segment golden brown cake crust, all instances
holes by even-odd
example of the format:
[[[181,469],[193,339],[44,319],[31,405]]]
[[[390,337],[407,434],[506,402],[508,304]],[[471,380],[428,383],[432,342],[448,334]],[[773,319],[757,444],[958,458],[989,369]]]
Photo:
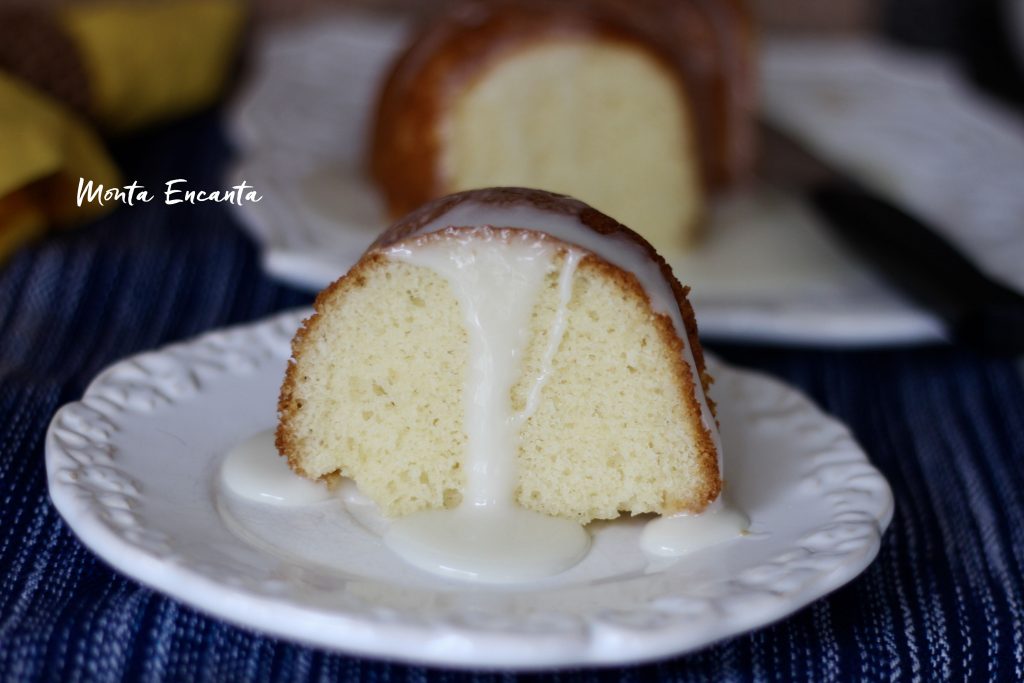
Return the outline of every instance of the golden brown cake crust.
[[[667,316],[655,314],[655,326],[662,340],[672,351],[673,364],[667,369],[675,380],[675,385],[680,387],[681,404],[687,407],[688,417],[692,424],[701,426],[702,442],[698,445],[703,481],[707,483],[695,495],[677,499],[666,497],[661,514],[669,515],[681,512],[698,513],[717,498],[723,486],[719,474],[719,455],[710,434],[703,428],[701,411],[697,403],[692,373],[683,359],[683,342],[678,336],[672,322]],[[671,268],[659,258],[662,272],[668,271],[668,278],[674,289],[686,326],[691,349],[697,363],[709,409],[714,413],[715,407],[707,393],[713,379],[706,370],[702,351],[697,334],[695,317],[686,296],[688,288],[682,287],[671,273]],[[598,268],[607,278],[617,281],[622,288],[632,290],[640,299],[649,300],[642,286],[635,276],[595,256],[587,257],[580,266]]]
[[[292,356],[297,359],[301,355],[306,338],[315,327],[326,304],[339,290],[362,287],[370,270],[381,266],[387,259],[380,250],[412,235],[425,226],[465,202],[502,207],[524,204],[536,209],[574,217],[584,226],[602,235],[618,234],[638,244],[657,265],[671,287],[681,314],[709,408],[715,413],[715,405],[708,394],[713,379],[707,371],[693,310],[687,298],[688,288],[679,283],[668,264],[643,237],[613,219],[582,202],[567,196],[544,191],[521,188],[489,188],[458,193],[429,202],[391,226],[375,241],[352,269],[320,293],[314,303],[314,314],[303,323],[292,342]],[[689,407],[689,417],[702,436],[698,447],[703,478],[708,484],[699,493],[700,504],[665,499],[665,515],[683,511],[698,512],[717,497],[722,487],[719,471],[718,454],[710,433],[704,428],[691,372],[683,359],[683,342],[677,335],[672,321],[665,315],[653,314],[659,334],[668,347],[674,350],[675,363],[669,370],[676,377],[683,404]],[[296,362],[288,365],[278,402],[279,424],[276,434],[276,444],[279,452],[287,458],[293,470],[304,475],[296,457],[295,437],[288,427],[292,416],[302,407],[295,395],[295,387],[299,377]],[[635,275],[622,270],[595,255],[589,255],[580,267],[600,268],[608,278],[618,281],[623,288],[633,290],[640,299],[650,301]]]
[[[291,342],[292,358],[288,365],[278,398],[278,426],[275,433],[275,444],[278,452],[286,458],[292,470],[303,476],[310,476],[302,468],[297,456],[298,448],[295,435],[290,428],[294,415],[302,408],[302,401],[296,395],[296,385],[301,378],[297,375],[299,371],[294,359],[300,357],[307,339],[318,324],[327,302],[342,290],[358,288],[365,286],[366,274],[375,268],[380,267],[386,263],[386,257],[368,250],[348,272],[319,293],[314,302],[314,313],[302,322]]]
[[[446,192],[441,175],[439,126],[449,94],[476,76],[502,55],[542,40],[584,36],[629,43],[646,51],[675,75],[685,102],[692,108],[702,176],[710,189],[726,187],[748,175],[753,159],[754,54],[751,24],[744,0],[573,0],[555,3],[536,0],[466,0],[451,3],[419,29],[402,55],[394,62],[379,94],[369,156],[370,173],[384,195],[390,214],[397,217]]]
[[[709,147],[713,152],[708,159],[711,187],[730,187],[747,179],[752,172],[756,154],[756,112],[757,108],[756,49],[757,39],[752,14],[745,0],[689,0],[707,17],[715,39],[717,67],[711,85],[710,99],[715,103],[716,124],[712,133],[714,137]],[[657,2],[674,4],[674,0],[653,0]]]

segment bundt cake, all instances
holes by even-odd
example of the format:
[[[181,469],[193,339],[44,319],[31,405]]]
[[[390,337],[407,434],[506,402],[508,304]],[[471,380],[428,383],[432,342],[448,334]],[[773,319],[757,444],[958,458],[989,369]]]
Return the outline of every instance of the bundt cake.
[[[348,477],[389,516],[513,501],[521,508],[582,523],[621,514],[700,512],[718,497],[721,487],[718,438],[703,355],[687,293],[655,250],[634,232],[580,201],[547,192],[514,188],[492,188],[454,194],[426,204],[387,229],[350,271],[316,297],[315,311],[293,338],[293,353],[280,394],[276,445],[294,471],[313,480]]]
[[[753,71],[751,30],[740,0],[578,0],[567,2],[472,0],[454,4],[423,26],[391,68],[379,95],[370,151],[371,173],[394,217],[404,214],[422,203],[448,193],[500,184],[533,187],[573,195],[638,230],[659,249],[676,249],[692,242],[698,233],[707,189],[725,187],[745,175],[752,158]]]

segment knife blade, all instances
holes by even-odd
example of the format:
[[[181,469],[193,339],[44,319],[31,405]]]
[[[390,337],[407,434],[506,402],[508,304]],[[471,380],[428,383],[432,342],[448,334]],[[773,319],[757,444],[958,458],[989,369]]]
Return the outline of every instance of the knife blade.
[[[758,174],[766,180],[805,197],[822,220],[860,259],[915,303],[937,316],[944,324],[952,340],[984,353],[1024,355],[1024,295],[990,278],[926,222],[820,158],[790,135],[770,122],[761,120]]]

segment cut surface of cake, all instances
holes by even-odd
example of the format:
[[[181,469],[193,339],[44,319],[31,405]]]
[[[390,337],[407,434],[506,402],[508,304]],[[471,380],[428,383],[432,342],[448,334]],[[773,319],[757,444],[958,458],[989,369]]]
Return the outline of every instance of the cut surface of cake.
[[[455,4],[420,29],[391,70],[380,92],[370,154],[371,170],[393,216],[401,215],[429,200],[452,192],[498,185],[520,185],[573,195],[638,230],[659,249],[679,249],[698,237],[707,188],[723,187],[743,177],[750,161],[752,109],[751,53],[739,0],[640,0],[592,0],[557,3],[474,0]]]
[[[314,314],[297,333],[279,402],[278,448],[295,472],[316,480],[347,476],[390,517],[428,510],[509,505],[578,522],[617,517],[621,513],[700,513],[721,491],[720,450],[704,361],[686,291],[647,242],[609,217],[572,198],[536,190],[493,188],[460,193],[431,202],[390,227],[347,274],[317,296]]]

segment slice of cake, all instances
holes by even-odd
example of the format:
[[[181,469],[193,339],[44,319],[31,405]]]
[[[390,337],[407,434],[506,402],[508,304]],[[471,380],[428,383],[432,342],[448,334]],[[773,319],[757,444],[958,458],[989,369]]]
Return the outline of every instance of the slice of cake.
[[[542,188],[575,196],[631,225],[642,226],[643,235],[661,248],[682,246],[695,238],[704,204],[697,135],[690,93],[666,43],[609,8],[561,3],[516,2],[465,2],[423,29],[397,63],[380,96],[371,158],[373,175],[394,215],[400,215],[429,200],[451,192],[503,184]]]
[[[580,201],[547,192],[509,187],[463,192],[428,203],[387,230],[348,273],[317,296],[314,314],[297,333],[279,402],[278,449],[297,473],[316,480],[348,477],[389,516],[398,517],[419,511],[507,505],[580,522],[617,517],[621,513],[699,513],[718,497],[721,487],[718,435],[696,325],[686,294],[661,257],[637,234]]]
[[[371,173],[395,218],[436,197],[463,190],[502,185],[533,187],[573,195],[636,229],[660,250],[677,250],[693,243],[700,232],[707,191],[726,187],[745,176],[751,160],[753,120],[752,52],[740,0],[576,0],[565,2],[473,0],[445,5],[446,10],[421,27],[391,69],[379,95],[370,155]]]

